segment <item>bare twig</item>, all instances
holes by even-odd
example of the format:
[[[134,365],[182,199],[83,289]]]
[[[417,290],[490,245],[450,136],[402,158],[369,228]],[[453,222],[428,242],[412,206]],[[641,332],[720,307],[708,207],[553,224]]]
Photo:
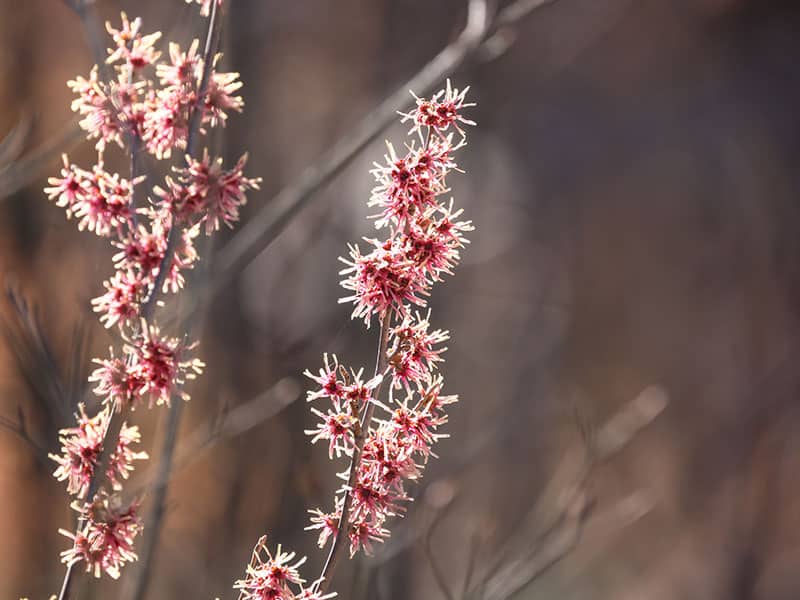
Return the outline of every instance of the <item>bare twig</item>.
[[[0,415],[0,427],[4,428],[17,436],[23,441],[30,446],[34,454],[41,463],[46,466],[50,464],[48,460],[48,453],[46,449],[32,437],[27,427],[21,407],[20,406],[19,411],[18,421],[16,422],[9,418]]]
[[[177,455],[172,462],[172,467],[166,479],[159,479],[157,469],[152,468],[143,475],[144,483],[133,495],[156,492],[160,487],[166,485],[175,474],[198,460],[204,452],[221,442],[243,434],[260,425],[279,413],[302,396],[301,391],[294,379],[285,378],[251,400],[196,428],[185,440],[175,451]]]
[[[665,408],[667,402],[666,393],[655,385],[644,390],[610,419],[591,438],[591,447],[586,447],[579,465],[574,465],[575,452],[570,452],[564,458],[538,500],[518,529],[519,533],[509,540],[505,551],[498,553],[499,559],[489,564],[484,574],[483,600],[505,600],[521,590],[566,555],[576,546],[591,506],[586,487],[587,480],[596,465],[613,457],[627,445],[639,431],[651,423]],[[510,561],[507,558],[515,546],[518,558]],[[576,471],[571,482],[564,483],[565,475]]]
[[[172,469],[172,459],[177,437],[183,403],[181,399],[174,398],[170,407],[160,460],[159,460],[151,514],[149,520],[149,530],[145,535],[139,555],[139,571],[135,580],[131,597],[134,600],[139,600],[145,596],[150,579],[150,574],[156,545],[159,539],[159,534],[165,510],[166,502],[167,483]]]
[[[447,600],[455,600],[455,597],[441,568],[432,546],[432,540],[434,533],[438,526],[444,519],[452,503],[449,503],[437,512],[434,517],[425,534],[423,547],[425,552],[436,582],[443,594]]]
[[[16,159],[21,152],[31,130],[32,120],[29,115],[25,114],[20,119],[5,136],[0,142],[0,166],[6,165]]]

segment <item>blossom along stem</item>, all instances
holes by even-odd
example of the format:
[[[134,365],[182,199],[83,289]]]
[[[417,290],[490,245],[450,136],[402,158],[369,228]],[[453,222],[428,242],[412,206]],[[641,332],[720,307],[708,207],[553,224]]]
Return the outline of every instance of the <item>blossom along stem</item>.
[[[318,543],[321,548],[332,542],[320,577],[307,588],[296,570],[302,560],[287,572],[286,565],[295,555],[270,554],[263,537],[257,544],[244,578],[235,583],[242,600],[274,600],[321,599],[336,595],[328,591],[347,541],[351,558],[361,549],[370,554],[373,541],[382,541],[391,534],[384,526],[390,517],[403,515],[409,497],[404,482],[419,479],[437,440],[447,435],[437,431],[448,420],[444,408],[458,397],[442,395],[443,379],[437,369],[449,332],[429,329],[429,317],[411,313],[411,306],[424,307],[432,286],[453,271],[460,258],[460,250],[469,242],[463,234],[474,229],[469,221],[458,220],[463,211],[440,199],[451,190],[446,180],[449,173],[459,170],[453,155],[467,143],[463,125],[475,125],[463,115],[461,110],[475,105],[466,101],[467,88],[459,91],[448,80],[446,88],[427,99],[416,97],[416,110],[400,115],[413,123],[409,134],[414,136],[401,156],[388,141],[385,163],[374,163],[375,186],[367,205],[379,209],[373,216],[376,229],[388,234],[385,239],[363,238],[370,250],[363,253],[358,244],[349,244],[349,258],[339,258],[347,266],[340,271],[341,285],[349,294],[339,302],[353,302],[352,318],[362,319],[368,329],[375,316],[381,325],[374,376],[365,382],[362,369],[345,368],[336,356],[325,355],[318,375],[306,369],[305,374],[319,386],[307,392],[307,401],[328,400],[325,412],[315,407],[310,410],[320,418],[316,428],[304,431],[314,442],[326,440],[330,459],[348,456],[348,469],[338,476],[346,481],[335,494],[333,511],[311,510],[311,524],[306,530],[320,529]],[[384,378],[392,379],[387,400],[379,398]]]
[[[221,21],[218,10],[218,2],[213,2],[210,14],[203,59],[203,71],[197,100],[189,122],[186,153],[187,158],[194,158],[197,135],[202,115],[202,99],[207,91],[210,75],[213,69],[214,58],[218,47],[221,29]],[[166,249],[159,265],[155,282],[148,296],[143,303],[141,311],[142,316],[147,322],[152,314],[158,294],[171,268],[174,255],[180,236],[180,227],[175,223],[168,233]]]
[[[359,428],[355,436],[355,446],[349,468],[348,483],[348,488],[345,494],[342,512],[338,522],[336,534],[317,584],[318,591],[325,594],[329,588],[339,559],[343,553],[348,537],[346,533],[350,525],[349,521],[352,490],[355,486],[364,446],[374,413],[375,403],[370,401],[366,404]],[[387,351],[392,315],[391,311],[386,311],[381,323],[378,345],[378,349],[374,377],[382,375],[387,367]],[[379,399],[382,381],[375,387],[374,398]]]
[[[243,173],[245,154],[230,171],[222,168],[222,158],[196,157],[199,135],[225,122],[229,110],[240,112],[244,101],[233,93],[242,85],[236,73],[216,73],[222,0],[215,0],[210,15],[204,54],[198,57],[196,39],[184,53],[177,44],[169,44],[169,63],[158,61],[161,54],[154,46],[161,33],[140,34],[141,19],[129,20],[123,12],[121,28],[105,25],[115,44],[106,62],[100,57],[88,80],[80,77],[67,84],[78,96],[72,107],[85,118],[79,123],[91,139],[97,139],[98,161],[90,173],[70,163],[65,155],[62,176],[50,178],[45,193],[70,216],[80,217],[79,229],[86,228],[111,240],[120,251],[113,258],[118,273],[104,284],[107,293],[91,302],[105,327],[118,326],[124,343],[123,356],[93,361],[101,365],[88,380],[98,383],[94,391],[105,404],[96,417],[89,417],[81,404],[77,427],[60,431],[63,456],[51,456],[60,465],[55,474],[77,498],[70,506],[79,513],[76,532],[59,530],[73,540],[73,547],[61,553],[67,568],[58,599],[68,600],[79,562],[98,578],[103,572],[116,579],[125,564],[137,559],[132,542],[141,529],[138,498],[124,505],[120,495],[115,495],[133,467],[131,461],[148,457],[128,446],[141,440],[137,428],[126,426],[126,419],[139,403],[176,405],[189,398],[182,385],[202,371],[203,363],[187,354],[196,345],[162,335],[153,320],[158,295],[169,290],[175,294],[183,284],[182,269],[191,268],[197,257],[193,241],[204,222],[207,236],[219,228],[220,221],[229,226],[239,219],[239,207],[246,202],[245,190],[258,188],[259,179],[246,178]],[[153,186],[152,190],[160,199],[141,209],[136,206],[136,186],[145,179],[139,176],[139,151],[145,149],[159,160],[169,158],[173,149],[185,149],[186,168],[174,168],[178,180],[166,177],[169,192]],[[112,141],[130,153],[130,181],[104,170],[102,153]],[[66,0],[79,15],[95,48],[97,29],[88,10],[90,2]],[[137,223],[136,214],[147,215],[147,226]],[[106,63],[113,65],[114,78],[107,76]],[[169,412],[173,421],[181,414],[177,410]],[[154,71],[159,84],[148,74]]]

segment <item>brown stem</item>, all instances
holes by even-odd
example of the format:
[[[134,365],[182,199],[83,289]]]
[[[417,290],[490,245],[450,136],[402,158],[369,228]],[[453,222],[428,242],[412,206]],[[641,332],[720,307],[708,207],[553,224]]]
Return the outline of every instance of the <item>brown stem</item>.
[[[364,445],[369,433],[369,429],[374,412],[375,402],[368,402],[365,408],[355,440],[355,444],[349,470],[349,475],[340,518],[337,527],[337,532],[319,579],[319,590],[324,595],[329,587],[339,559],[342,554],[346,544],[350,524],[349,517],[352,492],[357,482],[358,469],[360,464]],[[387,351],[390,325],[391,321],[391,310],[387,310],[382,320],[381,324],[375,370],[375,376],[383,374],[387,365]],[[374,394],[375,400],[379,399],[380,392],[382,385],[382,380],[376,387]]]
[[[134,600],[141,600],[145,595],[150,578],[156,546],[158,542],[160,528],[164,515],[166,503],[167,482],[169,478],[173,463],[172,459],[174,454],[183,402],[180,398],[175,398],[170,406],[166,430],[160,459],[154,492],[152,512],[149,519],[149,526],[150,532],[146,531],[142,546],[139,555],[140,564],[130,597]]]

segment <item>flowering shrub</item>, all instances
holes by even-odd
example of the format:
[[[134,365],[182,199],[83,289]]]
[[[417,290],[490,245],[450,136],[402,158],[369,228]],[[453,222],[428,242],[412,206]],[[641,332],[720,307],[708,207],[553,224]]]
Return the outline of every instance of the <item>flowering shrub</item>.
[[[108,239],[117,252],[113,257],[115,273],[103,283],[105,291],[91,302],[103,326],[118,330],[123,344],[110,350],[109,357],[93,359],[98,366],[89,378],[102,405],[93,417],[81,403],[76,427],[61,430],[62,455],[50,457],[59,465],[53,475],[66,483],[79,521],[74,531],[61,530],[73,543],[61,556],[68,569],[60,597],[68,597],[73,567],[79,565],[99,578],[104,573],[115,579],[125,564],[136,559],[134,541],[142,527],[138,500],[125,501],[119,493],[137,461],[148,458],[146,453],[134,449],[141,439],[138,428],[126,422],[133,409],[190,399],[182,386],[202,372],[204,364],[194,356],[195,343],[163,333],[154,318],[158,295],[179,293],[185,282],[185,273],[199,259],[193,241],[202,232],[208,235],[237,221],[248,190],[257,189],[260,180],[244,176],[246,154],[231,168],[225,169],[221,158],[199,151],[198,139],[211,128],[225,125],[229,113],[243,110],[238,74],[217,72],[219,20],[215,14],[221,5],[204,2],[203,14],[210,15],[208,39],[203,53],[197,39],[185,50],[171,42],[166,58],[158,48],[161,33],[142,34],[140,20],[121,15],[121,27],[106,26],[112,42],[105,65],[94,65],[87,79],[79,76],[67,84],[76,95],[71,107],[81,116],[80,125],[97,147],[97,162],[86,170],[64,157],[60,176],[49,178],[48,197],[78,221],[78,228]],[[178,157],[183,164],[173,166],[174,177],[167,177],[161,188],[140,167],[142,151],[160,160]],[[127,177],[106,170],[104,157],[115,145],[130,155],[131,171]]]
[[[438,430],[447,422],[446,407],[458,398],[443,393],[444,379],[437,371],[449,332],[429,327],[430,311],[424,316],[412,308],[425,306],[432,286],[453,270],[467,241],[464,234],[473,229],[470,221],[459,220],[462,211],[454,209],[453,201],[440,201],[448,192],[447,175],[457,169],[453,154],[466,144],[462,124],[474,124],[463,116],[466,92],[453,89],[448,80],[447,87],[429,100],[416,97],[417,109],[401,116],[413,123],[410,133],[414,138],[400,157],[390,143],[384,164],[376,164],[372,172],[376,180],[368,205],[380,210],[374,217],[377,230],[386,233],[383,239],[364,238],[369,250],[363,253],[357,244],[350,244],[341,284],[349,293],[339,302],[353,302],[352,318],[362,319],[368,329],[374,318],[380,323],[378,363],[373,376],[366,380],[363,370],[344,366],[336,356],[325,355],[319,372],[304,372],[317,386],[306,394],[309,402],[323,402],[322,408],[310,408],[320,420],[316,428],[306,431],[312,442],[327,441],[329,458],[348,457],[349,465],[330,511],[312,509],[309,530],[319,530],[319,547],[332,544],[321,576],[306,588],[297,570],[305,559],[289,565],[295,554],[268,553],[265,537],[259,540],[244,578],[234,585],[240,592],[240,600],[326,598],[336,560],[347,542],[351,558],[360,550],[370,553],[373,542],[381,542],[391,534],[386,526],[391,517],[402,515],[409,498],[405,483],[419,478],[436,441],[446,436]],[[390,379],[388,399],[380,399],[383,380]]]
[[[210,128],[224,126],[230,113],[243,110],[238,74],[217,72],[220,0],[198,0],[203,15],[209,16],[209,35],[202,53],[197,39],[184,49],[172,42],[162,59],[161,33],[142,34],[140,19],[130,20],[123,12],[119,29],[106,25],[112,42],[106,63],[67,83],[76,96],[72,107],[99,154],[96,163],[85,170],[64,156],[60,176],[50,178],[45,193],[84,229],[110,240],[115,273],[103,283],[104,291],[91,302],[103,326],[117,329],[122,342],[104,358],[94,358],[95,369],[89,378],[102,406],[93,417],[81,403],[75,427],[61,430],[62,454],[50,457],[57,463],[55,478],[66,483],[79,519],[75,531],[60,530],[73,544],[60,555],[68,567],[60,598],[68,598],[73,567],[82,566],[86,572],[117,578],[125,564],[137,558],[133,544],[142,527],[138,499],[125,501],[119,493],[136,462],[148,456],[136,448],[141,436],[127,421],[134,409],[190,399],[183,385],[201,373],[205,365],[193,355],[197,343],[163,333],[154,317],[160,294],[178,294],[198,257],[194,240],[236,222],[249,190],[258,189],[260,180],[245,176],[246,153],[230,169],[196,142]],[[308,586],[297,569],[306,561],[280,549],[271,554],[263,536],[257,543],[243,579],[235,582],[241,599],[320,600],[336,595],[327,591],[340,550],[348,543],[350,556],[389,536],[388,519],[402,515],[409,498],[405,483],[419,479],[447,420],[446,407],[458,398],[443,393],[444,379],[438,371],[449,332],[430,328],[430,311],[421,313],[433,285],[452,273],[472,225],[443,197],[449,194],[447,176],[458,168],[453,155],[466,144],[463,126],[475,124],[464,117],[466,90],[453,89],[449,83],[429,100],[416,97],[416,109],[401,118],[413,122],[403,156],[389,143],[384,165],[376,163],[372,173],[377,181],[368,204],[377,211],[373,218],[382,238],[365,238],[367,250],[351,243],[341,284],[348,294],[339,302],[353,302],[352,316],[370,326],[374,319],[380,323],[378,363],[371,378],[325,354],[319,374],[305,373],[318,387],[308,392],[308,402],[323,403],[310,409],[321,421],[307,433],[313,442],[326,441],[330,459],[346,457],[350,464],[330,510],[312,509],[309,530],[318,530],[320,548],[332,543],[322,574]],[[159,161],[183,157],[159,186],[140,167],[142,151]],[[115,146],[129,153],[131,168],[127,178],[106,169],[103,155]],[[387,398],[381,398],[382,383],[389,379]]]

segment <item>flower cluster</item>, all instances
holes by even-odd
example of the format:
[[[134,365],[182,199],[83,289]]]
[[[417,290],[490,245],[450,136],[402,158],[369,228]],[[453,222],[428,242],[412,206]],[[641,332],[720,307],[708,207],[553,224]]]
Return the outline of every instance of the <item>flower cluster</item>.
[[[49,455],[59,465],[53,475],[60,481],[67,481],[68,492],[80,499],[85,498],[93,478],[101,454],[111,414],[107,408],[102,410],[94,417],[87,417],[84,405],[80,403],[77,417],[77,427],[60,430],[60,441],[62,445],[62,455]],[[148,458],[147,452],[134,452],[130,445],[139,443],[141,439],[138,427],[123,423],[116,449],[111,456],[106,474],[114,489],[122,489],[120,479],[127,479],[129,472],[133,470],[133,461]]]
[[[463,117],[462,109],[473,105],[465,101],[466,90],[454,90],[448,81],[446,89],[427,100],[417,98],[416,111],[403,115],[403,120],[412,120],[415,138],[401,157],[390,143],[384,164],[377,164],[372,172],[377,181],[367,205],[380,209],[374,217],[377,230],[387,232],[384,239],[365,238],[369,250],[363,252],[357,244],[351,244],[341,284],[350,294],[339,301],[354,303],[352,317],[362,319],[368,328],[374,316],[381,322],[379,363],[374,376],[366,380],[363,369],[348,368],[334,355],[324,355],[322,367],[316,372],[304,371],[317,387],[308,392],[307,401],[325,404],[310,410],[319,420],[315,428],[306,431],[312,442],[326,441],[330,458],[347,457],[349,465],[331,511],[313,509],[307,530],[318,530],[320,548],[334,540],[327,565],[337,550],[336,538],[345,533],[351,557],[361,549],[370,554],[373,542],[385,540],[390,534],[386,526],[390,517],[402,515],[410,498],[406,483],[419,479],[438,439],[446,436],[439,430],[447,421],[446,406],[457,401],[457,396],[443,394],[444,379],[437,371],[450,333],[430,327],[430,311],[424,316],[412,308],[425,305],[433,284],[452,272],[467,241],[464,235],[473,229],[470,221],[460,220],[461,210],[454,209],[453,201],[442,202],[442,196],[449,193],[447,174],[458,170],[453,154],[467,143],[461,124],[475,124]],[[290,567],[286,565],[295,555],[257,558],[265,540],[261,539],[245,579],[237,582],[241,600],[302,597],[287,591],[286,582],[299,582],[298,563]],[[326,590],[330,573],[326,570],[310,588],[314,593]],[[379,399],[383,380],[390,380],[388,400]]]
[[[133,449],[141,438],[138,429],[123,422],[121,428],[112,426],[112,419],[123,421],[134,408],[168,404],[177,398],[189,400],[184,384],[202,372],[204,364],[192,355],[197,343],[163,333],[153,318],[159,294],[178,293],[185,283],[186,273],[199,259],[194,243],[201,231],[211,235],[222,223],[230,227],[237,221],[248,190],[257,189],[261,179],[245,177],[246,154],[230,169],[223,168],[222,159],[192,146],[210,128],[224,125],[230,112],[242,112],[243,102],[237,92],[241,86],[237,73],[217,72],[219,58],[210,47],[204,56],[196,39],[185,50],[171,42],[165,54],[159,49],[160,33],[143,34],[141,19],[130,19],[123,12],[119,28],[106,24],[110,40],[106,65],[67,83],[76,96],[72,104],[89,139],[95,140],[99,158],[91,168],[83,169],[64,156],[60,176],[50,178],[45,193],[84,229],[109,239],[116,251],[113,256],[114,274],[103,283],[104,292],[91,302],[103,326],[117,329],[123,343],[104,359],[93,359],[97,366],[89,378],[102,405],[97,415],[89,416],[81,404],[76,427],[61,431],[62,454],[50,457],[57,463],[55,478],[67,482],[67,491],[76,497],[73,507],[80,513],[77,531],[67,534],[75,543],[61,556],[66,564],[85,562],[86,571],[118,577],[120,567],[135,557],[131,543],[141,527],[137,514],[138,502],[122,506],[117,495],[135,462],[148,456]],[[163,188],[152,184],[140,170],[142,151],[159,160],[180,156],[181,164],[172,166],[175,176],[166,178]],[[104,168],[104,152],[117,145],[128,153],[132,171],[127,178]]]
[[[82,505],[73,504],[73,508],[79,512],[81,521],[85,524],[82,530],[76,533],[61,529],[60,533],[73,540],[73,547],[61,553],[63,561],[69,565],[85,562],[87,572],[91,572],[98,579],[104,572],[114,579],[119,577],[121,567],[128,562],[135,561],[137,557],[133,549],[134,539],[141,530],[141,520],[138,514],[140,504],[136,501],[123,508],[118,506],[113,498],[101,493],[93,502]]]
[[[412,312],[411,306],[424,306],[432,285],[451,272],[460,258],[460,250],[467,242],[463,234],[473,229],[471,222],[459,220],[462,211],[440,201],[441,196],[449,192],[446,176],[457,168],[453,154],[467,143],[461,124],[474,124],[462,116],[466,91],[454,90],[448,81],[446,89],[427,100],[418,98],[416,111],[402,116],[415,122],[411,132],[419,138],[406,146],[406,154],[400,157],[389,143],[384,165],[376,164],[373,174],[377,181],[368,204],[381,210],[375,217],[377,230],[389,230],[385,240],[365,238],[371,250],[363,254],[357,245],[351,245],[341,286],[352,293],[340,301],[354,303],[353,317],[363,319],[368,327],[374,315],[381,321],[387,341],[386,355],[381,359],[386,371],[377,375],[392,378],[388,403],[380,402],[374,386],[364,404],[354,405],[346,402],[347,372],[334,356],[332,364],[327,357],[319,376],[306,373],[321,388],[308,393],[308,400],[327,399],[327,412],[312,407],[312,413],[323,418],[316,429],[308,431],[313,441],[328,440],[330,456],[345,454],[352,460],[347,484],[340,488],[332,513],[314,509],[309,529],[320,529],[319,546],[338,535],[344,502],[349,502],[347,529],[351,556],[363,547],[369,553],[372,541],[382,541],[390,534],[384,525],[388,518],[402,513],[409,498],[404,482],[417,479],[432,452],[431,447],[443,435],[437,431],[448,420],[444,408],[458,398],[442,394],[443,378],[435,372],[446,348],[440,345],[450,337],[447,331],[430,329],[429,316]],[[380,415],[366,421],[362,415],[372,415],[365,405],[371,402]]]
[[[261,536],[254,549],[251,561],[246,570],[245,578],[236,582],[234,588],[240,590],[240,600],[323,600],[334,597],[336,594],[321,594],[314,591],[315,585],[305,586],[305,581],[300,576],[298,569],[305,562],[306,558],[301,558],[295,561],[296,554],[283,552],[279,544],[274,555],[269,551],[266,542],[266,536]]]
[[[452,274],[452,269],[460,259],[460,250],[468,242],[463,235],[473,229],[470,221],[458,220],[463,211],[454,209],[452,201],[446,204],[440,202],[440,197],[450,192],[446,180],[448,173],[458,169],[452,155],[466,143],[464,133],[458,123],[472,123],[461,116],[460,110],[473,105],[464,101],[466,91],[453,90],[448,82],[446,91],[439,92],[430,100],[417,99],[417,112],[404,115],[404,119],[412,119],[415,124],[411,131],[419,136],[419,147],[416,140],[406,146],[406,154],[400,157],[391,144],[387,143],[388,152],[383,165],[376,163],[372,172],[376,180],[368,205],[378,207],[382,211],[374,216],[377,229],[389,228],[389,236],[384,240],[364,238],[371,250],[363,254],[357,244],[350,245],[349,259],[340,259],[348,266],[339,273],[346,276],[341,285],[352,293],[339,301],[354,303],[353,317],[363,318],[368,327],[374,315],[381,319],[390,311],[398,318],[408,317],[410,305],[425,306],[432,285],[442,280],[442,274]],[[425,116],[431,112],[439,116],[435,119]],[[461,135],[455,142],[453,128]]]

